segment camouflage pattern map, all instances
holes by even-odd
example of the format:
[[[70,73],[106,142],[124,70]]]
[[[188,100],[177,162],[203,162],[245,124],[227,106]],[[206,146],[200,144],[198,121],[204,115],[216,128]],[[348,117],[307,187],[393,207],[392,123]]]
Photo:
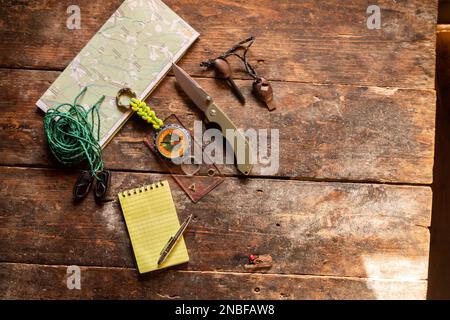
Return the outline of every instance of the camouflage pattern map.
[[[199,34],[160,0],[126,0],[74,59],[44,94],[36,104],[40,108],[45,111],[62,103],[71,103],[84,87],[89,88],[79,102],[88,109],[104,94],[105,99],[99,110],[101,119],[100,132],[100,144],[104,147],[123,124],[131,115],[131,111],[120,109],[116,106],[115,99],[117,92],[124,87],[132,88],[141,100],[147,97],[169,70],[172,62],[178,61],[192,43],[198,38]]]

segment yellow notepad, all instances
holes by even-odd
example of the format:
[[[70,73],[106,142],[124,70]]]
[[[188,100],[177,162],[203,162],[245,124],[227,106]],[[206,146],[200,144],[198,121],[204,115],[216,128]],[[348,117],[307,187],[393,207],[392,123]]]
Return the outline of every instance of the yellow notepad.
[[[169,240],[179,229],[180,225],[171,193],[169,184],[167,180],[143,187],[120,192],[118,195],[134,252],[139,273],[144,273],[188,262],[189,258],[183,237],[181,237],[166,260],[159,267],[157,264],[161,252]]]

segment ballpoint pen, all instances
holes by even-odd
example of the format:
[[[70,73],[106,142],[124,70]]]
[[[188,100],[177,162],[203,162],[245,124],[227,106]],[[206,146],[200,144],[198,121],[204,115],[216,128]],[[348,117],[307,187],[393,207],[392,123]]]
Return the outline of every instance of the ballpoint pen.
[[[166,259],[172,250],[179,239],[183,234],[190,222],[192,217],[192,214],[187,217],[178,230],[175,235],[171,237],[160,253],[160,257],[157,263],[159,267]]]

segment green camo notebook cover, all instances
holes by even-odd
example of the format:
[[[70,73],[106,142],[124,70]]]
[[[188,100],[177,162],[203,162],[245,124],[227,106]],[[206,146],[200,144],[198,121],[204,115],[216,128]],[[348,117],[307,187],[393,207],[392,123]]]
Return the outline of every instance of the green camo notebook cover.
[[[81,100],[81,104],[86,107],[92,106],[103,94],[107,97],[99,109],[101,118],[100,144],[104,147],[131,115],[131,111],[119,109],[115,103],[115,96],[122,87],[129,87],[133,89],[141,100],[145,99],[163,78],[169,70],[172,62],[177,62],[194,41],[198,38],[199,34],[160,0],[126,0],[108,20],[61,74],[36,104],[41,109],[45,111],[62,103],[72,103],[77,94],[87,85],[88,90]]]

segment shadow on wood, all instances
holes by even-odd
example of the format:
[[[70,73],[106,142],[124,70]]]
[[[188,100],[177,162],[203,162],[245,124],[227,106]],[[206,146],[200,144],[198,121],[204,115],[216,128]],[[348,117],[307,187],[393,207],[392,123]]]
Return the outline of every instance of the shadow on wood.
[[[450,299],[450,274],[448,270],[450,269],[450,218],[449,214],[450,200],[450,25],[442,25],[438,27],[437,48],[437,84],[438,98],[436,120],[436,141],[433,192],[433,202],[431,232],[431,242],[430,255],[428,299]]]

